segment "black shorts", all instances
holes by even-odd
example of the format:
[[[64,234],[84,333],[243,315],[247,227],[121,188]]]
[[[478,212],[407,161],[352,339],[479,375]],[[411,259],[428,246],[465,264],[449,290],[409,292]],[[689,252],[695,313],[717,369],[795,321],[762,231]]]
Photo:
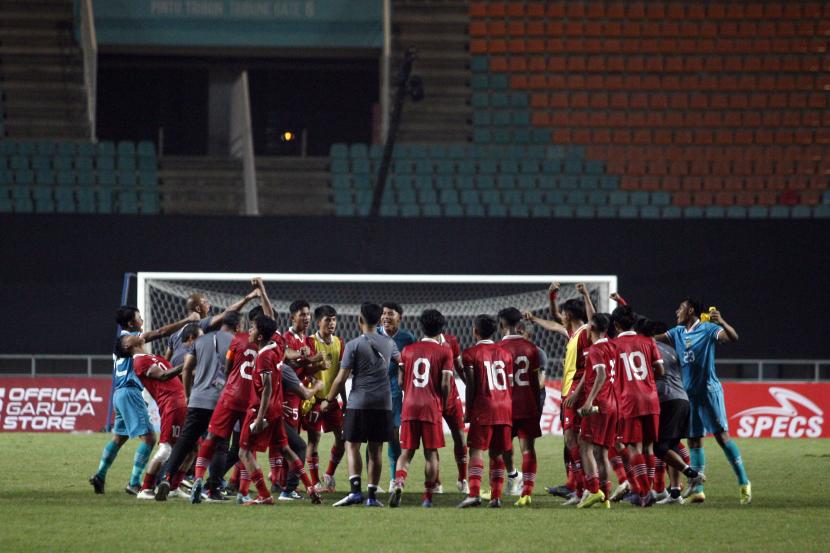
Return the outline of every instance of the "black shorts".
[[[688,436],[690,409],[688,400],[675,399],[660,403],[659,437],[659,441],[663,442],[679,440]]]
[[[346,409],[345,414],[343,436],[345,441],[366,443],[367,442],[387,442],[391,440],[392,432],[392,411],[373,409]]]

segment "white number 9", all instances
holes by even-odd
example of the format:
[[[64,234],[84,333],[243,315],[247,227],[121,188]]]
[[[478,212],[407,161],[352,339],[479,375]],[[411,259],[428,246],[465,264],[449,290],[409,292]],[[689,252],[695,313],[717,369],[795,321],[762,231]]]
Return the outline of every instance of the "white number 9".
[[[427,386],[429,381],[430,363],[428,359],[424,358],[417,358],[413,366],[413,382],[416,387],[423,388]]]

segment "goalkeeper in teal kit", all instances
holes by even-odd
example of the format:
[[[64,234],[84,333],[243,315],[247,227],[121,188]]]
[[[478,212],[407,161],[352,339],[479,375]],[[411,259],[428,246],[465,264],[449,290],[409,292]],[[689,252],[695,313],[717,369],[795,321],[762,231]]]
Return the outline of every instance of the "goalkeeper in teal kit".
[[[751,484],[747,477],[740,451],[736,443],[730,439],[722,387],[715,370],[715,347],[717,343],[735,342],[739,339],[736,331],[724,320],[716,309],[710,308],[709,313],[702,313],[702,303],[690,298],[684,298],[676,312],[678,326],[655,338],[673,346],[677,352],[681,367],[683,384],[689,398],[690,407],[689,444],[692,469],[703,472],[705,461],[702,438],[711,432],[724,452],[737,478],[740,488],[740,504],[745,505],[751,503]],[[704,502],[703,484],[688,488],[685,493],[690,502]]]

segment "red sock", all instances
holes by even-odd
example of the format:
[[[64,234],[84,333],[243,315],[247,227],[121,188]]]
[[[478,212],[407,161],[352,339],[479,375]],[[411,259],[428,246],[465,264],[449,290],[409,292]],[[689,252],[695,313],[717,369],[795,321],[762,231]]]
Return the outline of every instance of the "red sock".
[[[264,476],[261,469],[257,469],[251,476],[251,481],[255,486],[258,492],[260,498],[265,498],[270,497],[270,493],[268,488],[265,482]]]
[[[627,481],[626,472],[623,463],[622,457],[615,450],[609,449],[608,453],[608,457],[610,461],[615,474],[617,478],[619,485]]]
[[[195,478],[203,478],[212,459],[214,453],[215,447],[214,441],[209,438],[204,440],[203,441],[198,452],[195,468]]]
[[[472,497],[478,497],[480,494],[481,481],[482,481],[484,465],[482,459],[471,458],[469,464],[469,487],[470,491],[469,495]]]
[[[536,477],[537,463],[535,452],[525,453],[524,452],[522,462],[523,484],[522,496],[528,495],[532,495]]]
[[[312,483],[310,479],[305,470],[303,462],[299,458],[293,462],[292,467],[292,471],[297,474],[299,478],[305,486],[306,490],[310,490],[312,487]]]
[[[649,485],[649,489],[654,488],[655,470],[656,464],[656,458],[653,454],[649,454],[645,456],[648,473]]]
[[[435,482],[425,481],[424,485],[425,487],[423,495],[421,500],[427,500],[431,501],[433,494],[433,489],[436,485]]]
[[[663,493],[665,490],[665,478],[666,466],[664,462],[660,459],[656,459],[655,464],[655,472],[653,489],[658,493]]]
[[[686,465],[690,465],[690,456],[689,451],[686,446],[683,442],[679,442],[677,448],[680,455]]]
[[[458,471],[458,481],[462,481],[467,479],[468,453],[468,448],[465,446],[456,445],[454,448],[454,453]]]
[[[177,490],[184,479],[186,475],[186,471],[180,470],[174,474],[170,481],[171,490]]]
[[[337,448],[336,446],[332,446],[331,451],[331,455],[328,467],[325,473],[330,476],[333,476],[341,460],[344,453],[344,448]]]
[[[395,474],[395,478],[396,482],[397,483],[402,487],[404,486],[408,475],[408,471],[404,470],[397,470]]]
[[[631,455],[627,448],[623,448],[620,454],[622,460],[625,473],[632,490],[636,490],[637,482],[633,476],[632,467]]]
[[[600,483],[599,479],[598,474],[594,474],[586,476],[586,487],[589,492],[593,494],[597,493],[600,488]]]
[[[644,455],[639,453],[631,457],[632,469],[632,474],[637,485],[637,492],[642,498],[649,493],[650,489],[648,478],[648,469]]]
[[[505,463],[502,457],[490,460],[490,480],[492,499],[501,499],[505,476]]]
[[[606,500],[607,500],[611,497],[612,491],[612,486],[610,481],[608,480],[604,480],[606,481],[601,481],[600,486],[605,496]]]
[[[238,489],[240,477],[240,471],[242,467],[242,462],[237,462],[233,467],[230,478],[229,483],[237,487]]]
[[[248,496],[251,482],[250,476],[247,470],[243,467],[240,471],[240,478],[239,493],[244,496]]]
[[[311,479],[312,485],[316,486],[320,482],[319,475],[319,456],[317,452],[313,452],[308,455],[306,461],[309,467],[309,471]]]
[[[284,462],[284,458],[281,452],[273,452],[269,451],[269,464],[270,466],[269,479],[272,484],[276,484],[280,481],[280,476],[283,470]]]
[[[566,486],[569,490],[575,490],[576,486],[576,478],[573,469],[573,463],[569,460],[566,466],[567,475],[567,479]]]
[[[578,446],[573,446],[569,451],[573,465],[573,470],[575,481],[575,489],[578,496],[581,496],[585,486],[585,478]]]
[[[145,473],[143,480],[142,486],[141,490],[153,489],[155,484],[155,474]]]

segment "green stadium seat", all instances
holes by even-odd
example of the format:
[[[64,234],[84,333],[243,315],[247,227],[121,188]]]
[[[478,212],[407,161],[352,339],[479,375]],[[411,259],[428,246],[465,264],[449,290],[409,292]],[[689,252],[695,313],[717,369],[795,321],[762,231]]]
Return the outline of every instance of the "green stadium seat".
[[[563,175],[558,178],[558,185],[560,189],[567,190],[574,190],[579,188],[579,181],[578,177],[574,176],[569,176]]]
[[[609,175],[605,175],[600,177],[600,188],[603,190],[616,190],[619,188],[619,184],[618,177]]]
[[[598,190],[600,187],[600,177],[595,175],[582,175],[580,178],[581,186],[583,189],[590,190]]]
[[[459,204],[445,204],[443,210],[445,216],[452,217],[464,217],[464,211],[463,207]]]
[[[330,146],[329,155],[332,160],[337,159],[346,159],[349,155],[349,148],[346,144],[340,143],[335,143]]]
[[[657,219],[661,217],[660,207],[651,205],[645,205],[640,208],[640,217],[647,219]]]
[[[63,188],[59,188],[55,190],[56,211],[59,213],[74,213],[76,209],[75,203],[72,191],[69,189]]]
[[[368,146],[365,144],[357,143],[349,145],[349,157],[353,159],[363,159],[369,157]]]
[[[415,173],[418,175],[432,175],[434,172],[434,168],[433,164],[430,160],[424,159],[419,159],[415,164]]]
[[[562,165],[561,160],[555,160],[547,159],[542,164],[542,172],[546,174],[553,175],[557,175],[562,173]]]
[[[551,131],[547,129],[539,128],[532,128],[530,134],[530,139],[533,144],[548,144],[551,140]]]
[[[475,91],[479,91],[486,90],[489,86],[489,76],[485,73],[480,74],[473,74],[471,78],[471,88]]]
[[[356,190],[354,193],[354,203],[359,206],[371,204],[373,195],[373,190]]]
[[[374,183],[374,181],[372,177],[368,175],[355,175],[351,177],[351,181],[355,190],[372,190]]]
[[[595,217],[595,207],[591,206],[580,205],[575,208],[574,212],[574,216],[578,218],[591,218]]]
[[[776,205],[771,207],[769,213],[769,218],[786,218],[790,217],[791,213],[790,212],[790,208],[787,206]]]
[[[397,190],[409,190],[413,188],[412,179],[410,176],[406,176],[390,175],[387,181],[387,185]]]
[[[502,73],[491,73],[489,76],[489,88],[496,90],[505,90],[509,88],[509,75]]]
[[[608,202],[608,198],[605,192],[598,191],[589,191],[587,198],[588,203],[593,206],[600,206],[604,205]]]
[[[830,205],[830,191],[826,191],[822,194],[821,203],[824,205]]]
[[[501,200],[500,193],[496,190],[486,190],[481,193],[481,202],[486,205],[497,204],[501,204]]]
[[[476,73],[485,72],[489,70],[489,59],[484,56],[472,56],[470,65],[471,71]]]
[[[146,170],[157,170],[157,160],[153,157],[139,157],[137,165],[138,169],[143,171]]]
[[[105,214],[112,213],[113,209],[113,192],[109,189],[99,188],[95,190],[95,196],[96,212]]]
[[[467,217],[483,217],[487,214],[483,205],[477,204],[464,205],[464,212]]]
[[[501,174],[496,177],[496,187],[500,189],[508,189],[513,188],[514,184],[514,177],[511,175],[507,175]]]
[[[507,206],[518,205],[526,205],[523,201],[522,191],[517,190],[502,190],[502,198],[504,202]]]
[[[540,173],[540,164],[538,160],[532,159],[528,159],[520,162],[520,173],[527,175],[535,175]]]
[[[36,153],[36,147],[34,142],[24,141],[20,141],[16,143],[16,153],[25,156],[30,156]]]
[[[489,105],[489,97],[487,93],[475,92],[472,95],[471,104],[473,108],[478,109],[486,109]]]
[[[572,218],[574,215],[574,211],[573,207],[569,206],[558,205],[553,208],[553,217],[558,218]]]
[[[375,160],[379,160],[383,157],[383,153],[384,149],[382,145],[376,144],[372,144],[369,149],[369,155],[370,159]]]
[[[510,175],[515,175],[519,173],[519,164],[517,160],[513,159],[505,159],[500,161],[499,166],[499,172],[503,174]]]
[[[351,164],[353,173],[358,174],[366,174],[371,173],[370,164],[368,158],[364,157],[365,158],[353,158]]]
[[[13,198],[13,208],[15,213],[31,213],[35,210],[33,201],[27,197],[25,198]]]
[[[511,124],[519,126],[526,126],[530,125],[530,113],[524,110],[520,110],[511,112]]]
[[[76,143],[69,141],[61,141],[56,144],[55,152],[58,156],[69,157],[69,158],[74,157],[77,151]]]
[[[526,205],[519,205],[515,204],[508,207],[508,216],[516,218],[525,218],[530,217],[530,207]]]
[[[530,133],[528,129],[524,128],[518,128],[513,131],[513,136],[512,138],[513,142],[520,144],[526,144],[530,142]]]
[[[117,145],[117,153],[118,157],[135,157],[136,152],[135,147],[135,143],[131,141],[120,141]]]
[[[432,176],[428,175],[419,175],[414,178],[414,188],[417,190],[434,190],[434,185]]]
[[[826,218],[830,217],[830,205],[818,205],[813,208],[813,216],[816,218]]]
[[[596,216],[598,218],[618,218],[618,206],[605,205],[603,206],[599,206],[595,208]]]
[[[524,204],[532,205],[541,204],[543,201],[543,193],[539,190],[529,189],[522,192]]]
[[[438,143],[429,145],[427,155],[434,160],[439,160],[444,159],[448,157],[448,148],[444,144]]]
[[[115,186],[116,180],[115,172],[107,170],[99,170],[96,174],[97,178],[96,179],[97,184],[104,186],[111,187]]]
[[[490,107],[497,108],[501,109],[509,107],[508,95],[505,93],[494,93],[490,95]]]
[[[29,169],[29,158],[24,155],[13,155],[9,160],[9,168],[13,170],[24,170]]]
[[[336,205],[344,204],[348,204],[352,203],[352,193],[348,190],[334,190],[334,201]]]
[[[14,180],[12,172],[8,170],[0,169],[0,186],[7,186],[13,184]]]
[[[495,111],[490,114],[492,125],[497,126],[503,127],[511,125],[511,116],[510,112],[506,111]]]
[[[699,219],[704,217],[704,211],[701,207],[693,206],[683,207],[683,212],[684,218],[693,219]]]
[[[583,171],[582,160],[577,158],[570,157],[565,159],[563,169],[563,173],[567,175],[580,175]]]
[[[704,210],[704,214],[705,218],[724,218],[726,215],[726,209],[722,206],[707,206]]]
[[[138,183],[140,187],[145,188],[156,188],[158,185],[158,175],[156,169],[150,170],[143,170],[139,172],[138,177]]]
[[[447,157],[451,159],[466,160],[469,156],[466,146],[462,144],[457,144],[453,143],[448,145],[447,150]]]
[[[72,170],[72,158],[70,157],[60,155],[51,159],[52,164],[52,168],[58,171],[65,170]]]
[[[422,204],[421,209],[423,217],[442,217],[441,207],[435,203],[430,203],[428,204]]]
[[[132,188],[137,185],[137,176],[134,170],[119,170],[116,174],[116,181],[119,187]]]
[[[379,215],[383,217],[394,217],[398,216],[399,212],[398,207],[393,204],[388,204],[386,205],[381,205]]]
[[[478,205],[480,202],[479,192],[474,190],[462,190],[460,194],[460,200],[462,204],[469,205]]]
[[[522,189],[532,189],[536,188],[536,180],[535,176],[527,175],[520,175],[515,178],[515,182],[518,187]]]
[[[34,172],[30,170],[18,170],[14,172],[14,179],[16,184],[23,185],[32,185],[34,182]]]
[[[31,157],[31,168],[37,171],[40,170],[50,170],[52,167],[52,160],[50,156],[40,155],[36,155]]]
[[[537,176],[536,180],[537,186],[541,189],[554,189],[558,188],[558,180],[555,176],[551,175],[546,175],[542,174],[542,175]]]
[[[14,203],[10,198],[6,197],[0,196],[0,213],[10,213],[14,211]]]
[[[509,214],[506,206],[497,203],[495,204],[488,204],[486,207],[486,211],[489,217],[505,217]]]
[[[435,172],[439,175],[452,175],[455,171],[455,167],[453,162],[449,160],[445,159],[439,159],[435,164]]]
[[[455,189],[455,181],[453,176],[449,175],[438,175],[433,177],[433,181],[437,190],[450,189]]]
[[[96,212],[96,202],[94,190],[91,188],[83,188],[78,190],[77,190],[75,195],[77,202],[77,211],[81,213],[92,213]]]
[[[531,217],[542,217],[546,218],[551,216],[552,210],[549,206],[541,204],[539,205],[535,205],[531,206]]]
[[[671,202],[671,195],[667,192],[661,191],[651,192],[650,204],[657,206],[668,206]]]
[[[423,205],[432,204],[437,203],[438,199],[437,195],[435,191],[431,189],[425,189],[423,190],[419,190],[417,194],[419,203]]]
[[[465,160],[460,160],[455,163],[455,167],[459,175],[474,175],[476,171],[476,165],[474,161],[467,159],[463,159]]]
[[[34,203],[35,213],[53,213],[55,210],[55,203],[52,194],[52,188],[45,186],[35,186],[31,188],[32,196]]]
[[[750,207],[748,211],[748,216],[750,219],[767,218],[769,215],[769,211],[767,207],[763,206],[756,205]]]
[[[94,168],[93,160],[91,157],[79,156],[74,159],[74,167],[79,170],[87,170],[92,171]]]
[[[95,143],[86,141],[77,143],[75,150],[77,155],[88,157],[93,157],[97,155],[98,149]],[[110,156],[114,155],[113,153],[109,153]]]
[[[629,197],[631,205],[638,206],[644,206],[649,205],[650,198],[650,194],[648,192],[640,191],[634,191],[629,193]],[[616,194],[619,192],[613,192],[611,194]]]
[[[397,202],[404,204],[412,204],[416,203],[416,196],[415,191],[411,189],[405,190],[399,190],[397,193]]]
[[[418,217],[420,213],[420,209],[418,205],[414,203],[401,204],[403,205],[399,206],[401,216],[406,217]]]
[[[495,177],[492,175],[479,175],[476,179],[476,188],[480,190],[490,190],[496,187],[495,181]]]
[[[470,190],[475,188],[475,181],[473,175],[459,175],[454,178],[456,188],[460,190]]]
[[[155,158],[156,156],[155,145],[150,141],[140,141],[137,146],[137,155],[141,158]]]
[[[662,208],[662,217],[668,219],[676,219],[682,217],[682,211],[680,207],[674,206],[667,206]]]
[[[602,161],[592,160],[586,160],[583,164],[583,169],[586,174],[593,175],[602,175],[604,172],[604,164]]]
[[[53,171],[46,169],[48,170],[40,170],[35,173],[35,183],[41,185],[54,185],[56,181],[55,173]]]
[[[492,141],[497,144],[506,144],[512,142],[513,138],[511,131],[507,129],[501,128],[497,128],[492,131]]]
[[[546,203],[553,205],[560,205],[565,203],[566,199],[566,193],[562,191],[558,190],[550,190],[545,192]]]
[[[118,212],[124,214],[138,214],[138,197],[135,191],[122,191],[117,194]]]
[[[481,159],[478,164],[478,173],[481,175],[495,175],[498,171],[498,164],[496,160],[490,159]]]
[[[732,218],[745,219],[747,216],[747,208],[742,206],[728,206],[726,213],[726,218]]]
[[[351,189],[351,183],[350,178],[346,175],[336,175],[332,177],[332,188],[336,191],[345,191]]]
[[[621,206],[628,205],[629,201],[629,197],[627,192],[621,191],[614,191],[610,192],[608,196],[610,205]]]
[[[412,161],[408,160],[399,159],[394,162],[394,173],[402,175],[410,175],[415,174],[415,165]]]
[[[96,152],[100,156],[110,157],[114,157],[116,152],[114,144],[110,141],[102,141],[97,144]]]
[[[348,161],[344,158],[332,158],[330,167],[332,174],[339,175],[344,175],[349,173],[349,166]]]
[[[14,141],[6,140],[0,140],[0,156],[6,157],[16,153],[16,144]]]
[[[510,106],[513,108],[529,108],[529,99],[527,94],[514,92],[510,94]],[[528,119],[528,124],[530,124]]]
[[[95,160],[96,169],[100,170],[115,171],[115,158],[111,157],[103,156],[98,156]]]
[[[355,207],[351,204],[335,204],[335,214],[338,216],[353,216],[355,213]]]
[[[117,160],[117,167],[119,171],[136,171],[136,162],[134,157],[119,156],[116,160]]]
[[[797,205],[792,207],[790,215],[793,218],[810,218],[812,215],[812,210],[809,206],[803,205]]]

